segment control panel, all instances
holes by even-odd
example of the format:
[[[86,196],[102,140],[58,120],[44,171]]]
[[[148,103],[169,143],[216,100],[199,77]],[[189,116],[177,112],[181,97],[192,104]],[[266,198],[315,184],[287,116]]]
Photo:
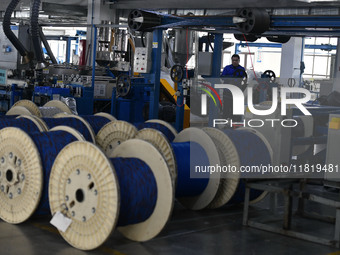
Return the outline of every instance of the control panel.
[[[148,49],[150,48],[144,47],[137,47],[135,48],[134,65],[134,72],[141,73],[149,73],[151,69],[151,50]]]

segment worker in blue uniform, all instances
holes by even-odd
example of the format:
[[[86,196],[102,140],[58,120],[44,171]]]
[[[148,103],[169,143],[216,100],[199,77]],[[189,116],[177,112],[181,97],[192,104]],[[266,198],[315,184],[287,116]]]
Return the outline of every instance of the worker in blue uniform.
[[[247,77],[247,75],[245,71],[245,68],[240,65],[239,66],[240,61],[240,57],[237,53],[231,56],[232,64],[230,65],[225,66],[221,75],[221,78],[226,81],[223,83],[232,84],[233,84],[244,90],[247,85],[245,84],[247,83],[242,84],[243,79]],[[231,92],[228,90],[224,90],[223,93],[223,114],[222,114],[225,119],[231,119],[236,122],[241,120],[241,116],[234,116],[233,113],[233,98]]]
[[[245,72],[245,68],[240,65],[239,66],[240,61],[240,57],[238,54],[234,54],[231,59],[233,64],[225,66],[221,75],[223,77],[236,77],[240,78],[244,77]]]

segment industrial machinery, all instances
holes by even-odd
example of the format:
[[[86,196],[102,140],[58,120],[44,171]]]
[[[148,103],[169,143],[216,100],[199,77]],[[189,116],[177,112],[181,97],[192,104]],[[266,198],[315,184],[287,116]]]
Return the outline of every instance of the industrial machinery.
[[[118,118],[137,124],[148,119],[161,118],[173,123],[178,131],[189,126],[190,112],[200,117],[199,110],[193,105],[200,104],[195,98],[199,98],[207,84],[212,87],[220,82],[238,84],[243,89],[248,86],[247,73],[235,73],[232,81],[220,81],[221,51],[234,44],[223,41],[223,34],[213,32],[210,28],[232,31],[237,39],[253,41],[264,35],[273,42],[286,43],[291,38],[287,35],[277,35],[269,28],[282,29],[286,23],[263,9],[251,9],[247,8],[238,10],[232,15],[220,16],[196,16],[191,13],[181,16],[148,11],[134,10],[128,14],[128,28],[119,28],[104,20],[101,25],[93,25],[92,56],[92,68],[84,66],[57,65],[42,31],[37,28],[37,10],[32,10],[29,25],[21,25],[9,32],[8,25],[13,7],[7,9],[4,25],[7,29],[6,36],[10,41],[2,40],[4,61],[11,61],[16,78],[24,80],[27,84],[24,95],[41,105],[49,100],[64,97],[72,97],[76,100],[79,114],[86,114],[101,110],[110,112]],[[254,87],[253,100],[256,104],[271,99],[271,89],[280,86],[273,71],[267,70],[257,79]],[[44,44],[50,59],[49,63],[42,57],[40,41]],[[189,61],[195,55],[195,67],[189,67]],[[222,95],[223,100],[228,102],[228,95]],[[206,32],[202,37],[195,30]],[[16,37],[27,44],[20,45]],[[217,112],[211,114],[211,118],[218,116]],[[295,25],[301,30],[301,24]],[[26,32],[29,26],[31,33]],[[226,102],[223,107],[229,107]],[[32,46],[30,39],[33,35]]]
[[[167,209],[163,222],[167,221],[171,212],[176,178],[169,175],[169,166],[173,166],[173,172],[189,164],[190,151],[188,146],[182,152],[178,147],[184,145],[167,142],[189,143],[190,139],[207,147],[206,151],[213,160],[208,162],[217,166],[232,163],[239,168],[243,165],[259,167],[263,164],[274,167],[279,166],[285,167],[292,166],[299,172],[301,166],[313,167],[340,163],[338,150],[340,123],[340,108],[336,106],[323,106],[311,101],[302,105],[312,114],[307,116],[298,106],[279,106],[281,92],[286,88],[301,87],[301,83],[292,78],[285,85],[270,68],[253,78],[246,71],[236,70],[229,78],[221,77],[222,51],[234,44],[224,41],[223,32],[232,33],[237,40],[253,42],[262,36],[273,42],[287,43],[292,35],[303,35],[324,27],[323,19],[314,23],[306,16],[303,21],[309,23],[303,27],[300,19],[276,16],[268,10],[243,8],[235,11],[232,15],[210,16],[187,14],[182,16],[142,10],[132,10],[127,17],[128,28],[106,22],[91,24],[92,36],[88,43],[92,48],[92,52],[87,52],[92,66],[83,65],[57,64],[38,23],[39,1],[33,1],[29,25],[10,26],[15,0],[7,9],[3,25],[6,37],[0,39],[0,66],[6,66],[6,70],[0,70],[0,112],[6,112],[17,99],[28,98],[38,105],[43,105],[50,100],[71,98],[76,101],[78,114],[88,115],[98,111],[108,111],[117,118],[121,126],[137,136],[137,128],[148,119],[163,119],[172,124],[166,127],[169,136],[164,137],[157,131],[151,132],[164,138],[165,142],[153,141],[166,149],[163,156],[148,143],[137,140],[122,145],[117,153],[113,145],[118,145],[123,141],[117,138],[102,151],[92,144],[79,142],[80,150],[75,147],[75,160],[89,159],[95,167],[90,167],[82,179],[88,183],[87,188],[99,199],[97,185],[92,181],[93,173],[97,171],[102,174],[103,166],[116,185],[113,164],[104,157],[103,151],[109,150],[114,158],[120,158],[116,163],[122,166],[121,171],[131,170],[132,182],[143,183],[134,174],[140,163],[134,160],[120,162],[122,156],[144,155],[137,158],[160,162],[150,169],[159,171],[160,180],[167,176],[166,182],[158,182],[158,186],[169,191],[170,196],[161,197],[159,209]],[[265,181],[243,182],[241,197],[245,197],[244,224],[267,230],[273,230],[248,220],[248,212],[250,188],[283,194],[286,206],[284,228],[280,233],[289,233],[292,211],[292,196],[335,205],[337,218],[335,241],[339,244],[340,204],[293,188],[295,184],[306,185],[290,178],[300,179],[321,177],[323,182],[323,175],[280,173],[276,175],[265,175]],[[220,179],[219,175],[210,182],[215,193],[207,192],[212,197],[222,186],[228,186],[235,179],[228,176]],[[51,179],[53,183],[60,183],[60,173],[68,168],[68,160],[56,160],[57,172]],[[340,188],[338,176],[325,175],[325,186]],[[96,210],[103,208],[90,205],[87,210],[90,217],[98,217]],[[66,147],[69,142],[58,134],[51,141],[62,141]],[[40,156],[51,165],[58,152],[53,157]],[[83,189],[77,188],[75,193],[82,194],[77,203],[83,203]],[[42,142],[43,152],[49,153],[48,142]],[[65,150],[63,157],[74,160],[71,152]],[[162,126],[157,120],[151,125],[147,122],[143,127]],[[204,131],[195,128],[178,132],[189,126],[202,126]],[[117,195],[125,189],[122,181],[117,187]],[[83,169],[75,169],[73,176],[78,179]],[[289,99],[304,98],[299,94],[290,93]],[[47,60],[42,53],[42,42],[50,59]],[[85,211],[77,209],[71,212],[77,217]],[[116,204],[118,209],[120,203],[132,201],[123,197]],[[87,215],[80,218],[79,225],[89,220]],[[147,201],[152,196],[140,194],[143,201]],[[260,115],[258,111],[268,111],[277,106],[276,110]],[[59,205],[51,208],[53,212],[60,213]],[[234,100],[231,85],[239,95]],[[108,1],[113,6],[125,1]],[[165,157],[167,152],[174,152],[171,159]],[[64,187],[71,183],[71,178],[66,178]],[[150,230],[140,225],[142,233]],[[324,33],[340,33],[335,29]],[[303,88],[307,89],[312,86],[306,83]],[[86,116],[97,124],[93,116]],[[116,224],[116,219],[111,219],[112,226]],[[334,19],[325,19],[331,24]],[[144,211],[145,207],[139,207],[140,212]],[[338,20],[334,28],[340,27]],[[118,216],[109,212],[112,218]],[[10,156],[10,146],[6,150]],[[132,188],[130,194],[137,193]],[[137,231],[127,231],[135,235]],[[147,239],[134,239],[143,242]],[[189,176],[189,180],[198,181]],[[158,222],[158,228],[164,227]],[[135,152],[130,154],[130,147]],[[100,224],[98,231],[103,230]],[[57,163],[64,161],[66,165]],[[141,166],[147,170],[147,165]]]
[[[15,26],[11,25],[11,17],[14,10],[19,1],[12,1],[7,8],[2,25],[4,33],[0,37],[1,46],[0,59],[0,67],[6,67],[6,71],[5,76],[1,83],[4,88],[2,91],[6,91],[1,98],[2,110],[5,111],[16,101],[22,98],[33,100],[39,105],[43,105],[47,101],[61,96],[78,98],[79,104],[83,99],[85,107],[88,104],[84,102],[89,100],[89,98],[93,98],[93,91],[92,96],[88,96],[90,90],[84,86],[85,83],[80,76],[81,69],[69,66],[58,66],[47,41],[38,23],[39,8],[40,2],[33,1],[32,6],[30,20],[30,24],[20,24]],[[41,44],[43,44],[49,56],[51,63],[51,67],[44,57]],[[92,113],[92,109],[84,108],[86,113]],[[9,101],[8,106],[4,108],[5,101]]]

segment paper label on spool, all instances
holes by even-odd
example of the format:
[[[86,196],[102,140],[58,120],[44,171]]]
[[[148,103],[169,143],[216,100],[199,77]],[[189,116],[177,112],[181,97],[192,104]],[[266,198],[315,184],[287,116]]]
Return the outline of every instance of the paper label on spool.
[[[54,226],[59,230],[63,232],[65,232],[68,228],[72,222],[72,219],[69,218],[63,215],[61,212],[57,211],[52,218],[50,222],[50,223]]]

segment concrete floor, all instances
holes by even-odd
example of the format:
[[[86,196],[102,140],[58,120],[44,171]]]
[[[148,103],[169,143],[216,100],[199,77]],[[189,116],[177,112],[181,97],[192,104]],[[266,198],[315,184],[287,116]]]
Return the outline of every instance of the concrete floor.
[[[49,218],[34,218],[20,225],[13,225],[0,221],[0,254],[12,255],[53,254],[79,255],[84,254],[112,254],[116,255],[129,254],[147,255],[152,254],[183,254],[187,255],[214,254],[274,254],[278,255],[289,254],[308,254],[340,255],[340,249],[312,243],[242,226],[242,206],[236,206],[214,210],[210,210],[195,212],[186,210],[176,203],[172,219],[161,234],[153,240],[143,243],[132,242],[126,239],[116,231],[102,247],[90,252],[86,252],[75,249],[65,242],[54,227],[49,224]],[[297,226],[301,227],[303,223],[315,236],[320,232],[329,236],[333,235],[333,225],[316,222],[308,222],[298,221]],[[260,208],[252,208],[251,215],[259,215],[267,212]]]

